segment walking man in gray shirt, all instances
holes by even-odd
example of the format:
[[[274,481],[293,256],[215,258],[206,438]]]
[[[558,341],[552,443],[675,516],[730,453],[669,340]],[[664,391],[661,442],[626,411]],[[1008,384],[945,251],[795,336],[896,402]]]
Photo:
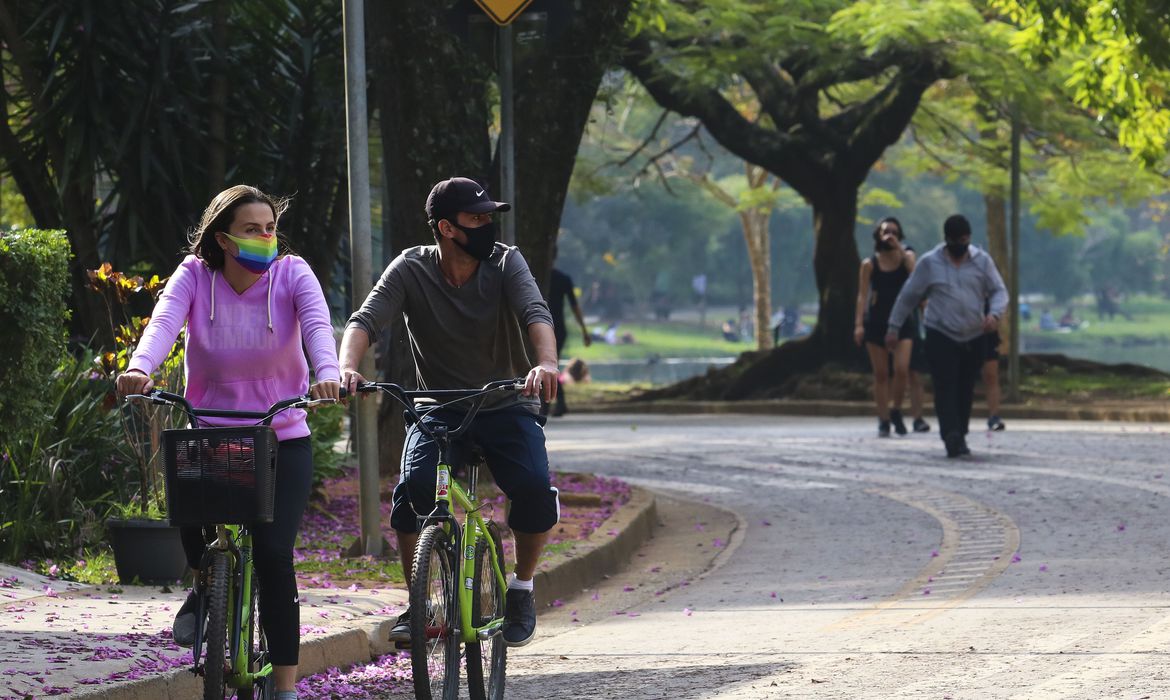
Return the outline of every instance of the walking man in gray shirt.
[[[457,177],[437,183],[426,200],[426,211],[436,244],[407,249],[391,262],[360,308],[350,318],[340,346],[341,382],[352,393],[364,378],[356,371],[365,352],[393,317],[404,317],[420,388],[432,390],[477,388],[495,380],[525,376],[524,391],[483,407],[464,436],[482,450],[495,482],[510,500],[508,523],[516,540],[516,566],[506,594],[504,641],[511,646],[523,646],[534,637],[536,621],[532,579],[549,532],[560,518],[556,490],[551,487],[539,400],[553,401],[557,388],[558,365],[552,315],[519,249],[498,243],[492,213],[511,209],[508,203],[491,201],[484,186],[468,178]],[[395,529],[408,586],[418,529],[417,515],[432,512],[438,454],[434,441],[414,425],[408,431],[402,459],[400,483],[394,489],[391,525]],[[453,428],[461,424],[462,412],[453,408],[427,414],[426,421],[441,421]],[[410,642],[409,613],[402,614],[390,632],[391,641]],[[523,336],[530,339],[536,358],[528,358]]]
[[[970,243],[971,228],[967,218],[954,214],[944,222],[945,243],[937,246],[921,258],[899,294],[889,318],[885,344],[892,348],[896,345],[900,327],[924,299],[928,301],[923,319],[926,330],[926,350],[932,378],[936,414],[948,457],[971,455],[966,441],[976,379],[986,356],[985,334],[997,330],[999,321],[1007,307],[1008,295],[1002,279],[990,255]]]

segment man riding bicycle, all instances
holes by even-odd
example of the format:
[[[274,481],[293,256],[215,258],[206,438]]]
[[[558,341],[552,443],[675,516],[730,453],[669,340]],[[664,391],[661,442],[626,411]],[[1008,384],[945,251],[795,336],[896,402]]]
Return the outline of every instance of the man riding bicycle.
[[[362,305],[349,319],[340,350],[342,384],[352,393],[364,379],[356,370],[369,345],[389,322],[401,314],[406,324],[420,389],[435,390],[478,387],[500,378],[525,376],[525,389],[485,404],[464,437],[480,448],[496,483],[511,502],[507,520],[516,540],[516,566],[506,594],[504,641],[509,646],[523,646],[534,638],[536,622],[532,580],[549,532],[560,518],[556,490],[551,487],[539,401],[552,401],[556,397],[558,365],[552,315],[519,249],[498,243],[492,213],[510,210],[510,204],[493,201],[480,184],[468,178],[456,177],[436,183],[426,200],[426,211],[436,244],[407,249],[391,262]],[[438,452],[434,441],[415,426],[409,428],[403,453],[400,480],[394,491],[391,524],[395,530],[408,588],[419,527],[417,517],[432,512]],[[410,642],[409,613],[402,614],[390,632],[391,641]],[[454,408],[426,418],[456,426],[460,419]],[[535,363],[527,356],[523,335],[525,331],[537,356]]]

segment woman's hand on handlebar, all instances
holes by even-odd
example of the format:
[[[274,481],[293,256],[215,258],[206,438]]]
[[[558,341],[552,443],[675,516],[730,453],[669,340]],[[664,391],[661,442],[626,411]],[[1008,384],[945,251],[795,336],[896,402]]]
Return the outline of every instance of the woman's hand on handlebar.
[[[120,399],[133,394],[146,394],[153,388],[154,384],[151,377],[138,370],[131,370],[118,375],[115,381],[115,386],[117,395]]]
[[[340,395],[342,384],[338,381],[327,380],[316,383],[310,387],[310,397],[315,400],[319,400],[323,399],[336,401],[340,401]]]

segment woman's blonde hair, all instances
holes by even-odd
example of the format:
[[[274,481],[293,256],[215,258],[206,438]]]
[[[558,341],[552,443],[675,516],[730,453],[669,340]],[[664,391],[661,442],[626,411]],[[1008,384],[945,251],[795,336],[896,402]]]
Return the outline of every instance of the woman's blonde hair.
[[[189,246],[188,251],[198,257],[209,267],[215,270],[222,269],[225,263],[224,253],[217,243],[214,234],[218,232],[227,232],[238,208],[246,204],[259,203],[268,205],[273,212],[274,220],[278,222],[289,206],[290,200],[286,197],[275,197],[249,185],[235,185],[221,192],[214,197],[201,216],[199,224],[188,233]]]

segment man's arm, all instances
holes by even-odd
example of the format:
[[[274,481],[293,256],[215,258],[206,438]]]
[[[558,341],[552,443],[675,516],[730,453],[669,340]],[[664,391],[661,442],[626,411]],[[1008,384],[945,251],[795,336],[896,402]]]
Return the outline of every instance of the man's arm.
[[[370,343],[369,333],[358,323],[350,323],[344,332],[339,352],[339,360],[342,385],[352,397],[355,393],[358,384],[366,380],[357,370]]]
[[[555,335],[552,325],[542,322],[535,322],[528,325],[528,334],[536,354],[537,364],[528,373],[525,379],[525,387],[522,393],[526,396],[540,396],[546,403],[555,400],[558,385],[557,376],[559,372]]]
[[[579,305],[576,302],[575,298],[572,298],[571,308],[576,319],[581,329],[583,336],[583,342],[586,347],[590,346],[592,342],[592,337],[585,323],[582,312]]]
[[[987,273],[991,290],[989,297],[989,308],[990,314],[998,319],[1003,317],[1008,305],[1009,299],[1008,292],[1005,284],[993,260],[988,255]]]
[[[887,336],[891,334],[896,335],[911,312],[919,305],[926,293],[929,282],[929,272],[926,266],[915,266],[899,293],[896,299],[888,321]]]

